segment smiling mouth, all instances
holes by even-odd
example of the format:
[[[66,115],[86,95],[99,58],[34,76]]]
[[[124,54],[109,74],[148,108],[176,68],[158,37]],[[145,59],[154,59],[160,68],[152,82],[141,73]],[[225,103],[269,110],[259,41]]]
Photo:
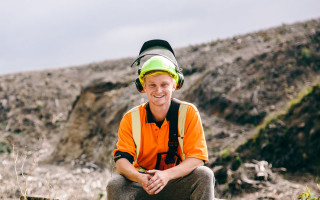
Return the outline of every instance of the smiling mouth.
[[[164,95],[162,96],[153,96],[156,98],[160,98],[164,97]]]

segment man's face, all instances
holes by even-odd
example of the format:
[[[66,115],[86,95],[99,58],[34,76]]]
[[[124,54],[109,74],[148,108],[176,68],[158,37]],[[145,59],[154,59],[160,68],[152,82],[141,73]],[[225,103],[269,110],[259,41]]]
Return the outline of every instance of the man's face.
[[[146,93],[149,100],[149,103],[154,106],[161,106],[170,103],[172,92],[175,90],[174,79],[168,75],[164,74],[160,74],[154,76],[150,75],[145,78],[144,90]]]

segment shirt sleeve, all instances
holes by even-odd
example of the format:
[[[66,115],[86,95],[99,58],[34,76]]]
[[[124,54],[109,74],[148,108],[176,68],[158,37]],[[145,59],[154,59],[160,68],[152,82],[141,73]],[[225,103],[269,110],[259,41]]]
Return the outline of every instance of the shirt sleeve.
[[[135,144],[133,139],[132,130],[131,113],[126,113],[122,120],[121,120],[118,132],[118,141],[116,147],[116,148],[113,152],[113,157],[119,156],[119,153],[116,152],[129,153],[133,158],[135,161],[136,157],[136,149]]]
[[[186,158],[191,157],[200,159],[206,162],[208,162],[208,152],[204,133],[199,113],[197,109],[194,105],[193,106],[192,104],[188,106],[187,114],[185,124],[185,134],[183,149],[186,156]]]
[[[134,160],[133,161],[133,156],[128,153],[119,151],[117,151],[114,156],[114,161],[117,162],[120,158],[124,158],[126,159],[132,164]]]

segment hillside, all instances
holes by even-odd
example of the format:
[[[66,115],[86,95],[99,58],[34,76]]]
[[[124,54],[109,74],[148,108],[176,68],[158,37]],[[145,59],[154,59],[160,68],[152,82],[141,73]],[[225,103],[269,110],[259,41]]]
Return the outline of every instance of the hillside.
[[[296,99],[306,87],[312,87],[314,91],[318,91],[316,84],[320,82],[320,19],[300,23],[292,24],[212,42],[175,49],[178,61],[183,70],[185,81],[183,88],[175,93],[174,97],[194,103],[199,109],[205,131],[210,157],[209,165],[215,171],[217,178],[217,196],[232,199],[293,199],[304,189],[306,182],[315,186],[316,179],[305,179],[295,172],[302,168],[311,176],[318,174],[319,162],[312,159],[320,152],[317,143],[319,136],[318,121],[311,121],[319,118],[318,93],[310,93],[286,115],[275,119],[282,122],[267,126],[272,128],[261,129],[261,124],[268,124],[270,119],[282,112],[292,100]],[[137,70],[129,67],[134,58],[126,58],[119,60],[113,60],[82,66],[33,72],[18,73],[0,76],[0,146],[1,168],[5,169],[0,177],[0,198],[17,198],[19,194],[14,169],[13,143],[17,152],[26,151],[26,160],[25,169],[30,175],[29,194],[44,195],[48,193],[48,189],[45,185],[49,182],[57,197],[70,199],[76,194],[84,199],[100,197],[105,198],[104,189],[112,167],[111,152],[115,145],[118,126],[124,112],[136,105],[146,101],[146,96],[138,93],[135,88],[134,81],[137,75]],[[244,166],[245,162],[251,163],[253,159],[266,160],[278,168],[288,168],[285,173],[272,172],[274,178],[267,183],[257,183],[253,186],[247,185],[245,189],[234,183],[244,174],[249,173]],[[32,170],[33,156],[39,160],[38,167]],[[17,162],[18,172],[24,166],[21,157]],[[282,128],[287,131],[285,136],[278,137]],[[18,173],[19,180],[23,181],[23,173]],[[289,155],[280,149],[291,150]],[[272,195],[268,190],[269,185],[272,189]],[[73,185],[77,179],[79,184]],[[282,126],[283,122],[289,126]],[[292,162],[292,158],[299,159]]]
[[[310,92],[299,101],[290,107],[287,113],[278,116],[270,121],[264,128],[260,129],[258,135],[239,148],[242,158],[253,158],[259,160],[266,160],[271,163],[276,167],[284,167],[288,170],[293,171],[308,171],[316,175],[320,175],[320,162],[319,158],[320,150],[320,136],[320,85],[318,84],[310,89]]]
[[[290,183],[282,184],[281,186],[282,179],[276,172],[284,174],[284,177],[295,174],[296,178],[301,181],[307,181],[320,175],[320,168],[319,156],[320,150],[319,146],[320,132],[319,126],[320,120],[320,114],[319,110],[320,102],[320,88],[319,83],[312,87],[299,98],[293,101],[287,110],[265,121],[265,124],[261,125],[257,134],[233,151],[225,152],[217,157],[216,161],[211,163],[211,167],[215,169],[218,180],[233,194],[240,193],[244,191],[252,193],[261,191],[261,187],[257,187],[269,181],[268,189],[271,191],[280,186],[282,189],[281,193],[296,193],[297,186]],[[221,193],[228,196],[230,192],[220,186]],[[275,195],[269,193],[269,198],[275,198]],[[261,170],[260,175],[256,172],[258,167]],[[250,171],[250,167],[256,168]],[[247,163],[254,162],[254,165]]]

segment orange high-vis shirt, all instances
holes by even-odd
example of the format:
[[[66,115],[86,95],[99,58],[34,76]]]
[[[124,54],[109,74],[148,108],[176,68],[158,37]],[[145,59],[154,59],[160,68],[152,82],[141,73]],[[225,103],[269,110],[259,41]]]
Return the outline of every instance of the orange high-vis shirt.
[[[132,156],[135,161],[133,164],[137,168],[142,167],[148,170],[154,169],[157,161],[157,155],[160,153],[167,153],[169,149],[168,145],[169,137],[169,124],[170,122],[165,119],[160,129],[155,122],[150,122],[150,118],[151,112],[146,109],[147,103],[139,106],[141,126],[141,137],[140,152],[136,161],[136,146],[134,142],[132,131],[132,125],[131,112],[127,112],[121,120],[118,135],[117,148],[113,151],[113,157],[118,151],[128,153]],[[185,125],[185,136],[183,140],[183,149],[186,158],[197,158],[206,162],[208,162],[208,151],[199,113],[197,109],[194,105],[190,104],[189,103],[186,115]],[[178,154],[182,158],[181,146],[178,146]]]

